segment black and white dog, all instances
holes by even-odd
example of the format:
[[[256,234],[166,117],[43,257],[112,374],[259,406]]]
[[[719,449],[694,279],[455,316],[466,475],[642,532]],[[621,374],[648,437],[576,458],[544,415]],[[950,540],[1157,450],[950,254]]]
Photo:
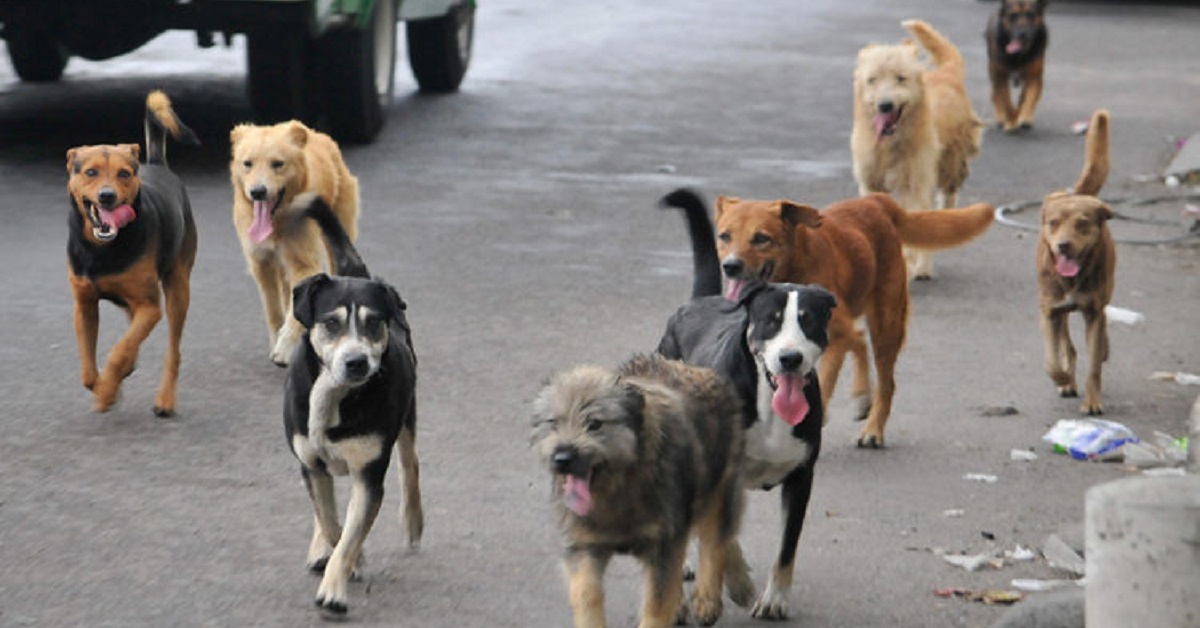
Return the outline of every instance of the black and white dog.
[[[315,511],[314,532],[307,558],[308,568],[324,573],[314,602],[330,613],[343,614],[347,611],[347,583],[360,565],[362,546],[382,503],[385,477],[394,443],[403,469],[403,519],[410,545],[418,544],[424,527],[419,485],[419,461],[415,450],[416,420],[415,392],[416,359],[405,314],[406,306],[395,289],[384,281],[373,279],[328,205],[315,195],[304,213],[320,224],[342,276],[315,275],[299,283],[293,290],[293,313],[306,331],[291,360],[285,384],[284,419],[286,439],[297,459]],[[340,526],[332,476],[349,474],[353,481],[344,529]]]
[[[714,369],[734,382],[743,403],[746,438],[743,484],[748,488],[768,490],[780,484],[784,523],[780,550],[768,583],[751,612],[755,618],[786,619],[798,539],[802,529],[813,482],[813,468],[820,452],[823,411],[815,367],[828,343],[827,327],[836,298],[822,287],[757,282],[742,289],[735,303],[720,296],[720,271],[712,225],[703,202],[692,190],[680,189],[664,197],[661,204],[684,210],[692,241],[695,272],[692,300],[680,308],[669,321],[657,351],[667,357]]]

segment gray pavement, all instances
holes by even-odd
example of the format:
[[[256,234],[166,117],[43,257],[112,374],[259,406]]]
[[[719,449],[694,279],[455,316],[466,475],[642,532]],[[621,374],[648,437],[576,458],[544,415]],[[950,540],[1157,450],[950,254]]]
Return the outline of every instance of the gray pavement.
[[[655,345],[666,319],[687,296],[692,278],[681,217],[654,209],[656,198],[679,185],[695,185],[710,195],[795,199],[820,206],[854,194],[849,151],[851,71],[861,45],[903,38],[900,19],[925,18],[960,46],[968,64],[968,90],[980,115],[990,119],[982,30],[994,3],[962,0],[693,2],[480,2],[475,60],[459,95],[422,98],[402,66],[388,124],[377,143],[345,150],[362,187],[361,252],[373,271],[394,282],[408,302],[420,363],[420,436],[428,528],[420,552],[406,551],[393,488],[369,541],[366,579],[351,589],[349,624],[368,626],[566,626],[570,616],[556,550],[548,481],[528,447],[528,404],[546,375],[579,361],[611,365]],[[187,33],[174,33],[121,60],[71,64],[59,85],[24,86],[0,63],[0,262],[5,268],[0,316],[0,626],[303,626],[323,623],[311,605],[318,581],[303,571],[311,511],[280,429],[283,372],[268,363],[265,325],[230,222],[228,127],[246,118],[240,49],[200,51]],[[1039,438],[1058,419],[1076,417],[1076,402],[1058,399],[1042,370],[1031,235],[998,225],[972,246],[937,256],[937,279],[914,285],[912,314],[885,451],[857,451],[844,393],[835,398],[800,553],[789,626],[989,626],[1003,609],[931,593],[943,587],[1005,588],[1013,578],[1058,577],[1041,561],[970,573],[946,564],[929,550],[978,552],[1032,545],[1083,519],[1083,493],[1091,485],[1129,475],[1120,465],[1078,463],[1051,453]],[[96,416],[80,384],[65,272],[65,149],[75,144],[139,140],[144,94],[162,85],[206,145],[170,148],[171,162],[190,187],[201,239],[175,420],[156,420],[150,413],[165,331],[153,334],[116,410]],[[1174,140],[1194,134],[1200,86],[1200,10],[1191,6],[1052,2],[1046,88],[1034,130],[1014,137],[990,132],[960,199],[1001,203],[1030,200],[1075,181],[1084,144],[1069,128],[1102,105],[1113,115],[1113,168],[1106,194],[1157,197],[1169,190],[1137,176],[1162,171],[1175,152]],[[1199,371],[1200,246],[1120,246],[1115,304],[1146,315],[1140,326],[1110,325],[1112,356],[1105,370],[1106,415],[1142,433],[1183,434],[1197,388],[1148,379],[1154,371]],[[753,494],[742,539],[760,587],[778,542],[777,494]],[[635,626],[641,582],[632,561],[615,561],[607,579],[610,626]],[[1184,230],[1180,202],[1122,211],[1169,222],[1165,228],[1116,223],[1117,235],[1168,236]],[[101,310],[101,350],[109,348],[125,322],[117,309]],[[760,625],[731,604],[718,626]],[[1010,461],[1014,447],[1037,450],[1034,462]],[[995,474],[994,485],[965,481],[966,473]]]

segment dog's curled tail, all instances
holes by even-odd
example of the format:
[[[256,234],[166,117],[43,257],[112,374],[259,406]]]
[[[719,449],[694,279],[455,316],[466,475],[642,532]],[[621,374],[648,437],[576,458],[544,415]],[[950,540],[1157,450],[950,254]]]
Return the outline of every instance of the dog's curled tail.
[[[370,278],[369,271],[340,222],[324,199],[314,192],[298,195],[293,202],[293,207],[304,207],[302,214],[314,220],[321,228],[330,249],[335,266],[335,275],[364,278]]]
[[[167,133],[182,143],[197,145],[201,143],[192,130],[183,123],[174,112],[170,99],[159,89],[150,92],[146,99],[145,136],[148,163],[166,164],[166,138]]]
[[[902,26],[910,32],[918,41],[924,49],[928,51],[934,63],[939,70],[953,72],[961,82],[965,77],[965,62],[959,50],[955,45],[926,22],[914,19],[902,21]]]
[[[1110,167],[1110,152],[1109,111],[1102,109],[1098,109],[1093,113],[1086,136],[1085,161],[1080,177],[1074,186],[1073,193],[1078,194],[1096,196],[1106,181]]]
[[[659,203],[660,207],[673,207],[683,210],[687,223],[692,245],[694,274],[692,298],[721,295],[721,272],[715,241],[714,229],[710,221],[708,209],[699,195],[693,190],[686,188],[680,188],[663,197]]]
[[[994,207],[987,203],[977,203],[966,207],[938,210],[922,210],[903,212],[904,216],[896,224],[901,240],[905,245],[920,249],[933,250],[957,247],[967,243],[985,232],[994,220]]]

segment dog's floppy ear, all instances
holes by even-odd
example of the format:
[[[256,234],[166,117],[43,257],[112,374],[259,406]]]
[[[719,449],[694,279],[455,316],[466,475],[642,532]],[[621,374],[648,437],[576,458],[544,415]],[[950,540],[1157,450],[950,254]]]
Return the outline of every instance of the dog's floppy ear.
[[[242,138],[251,126],[247,124],[238,124],[230,130],[230,140],[231,146],[236,145]]]
[[[293,288],[293,315],[304,328],[311,329],[315,319],[315,295],[332,281],[326,273],[318,273],[302,281]]]
[[[738,299],[734,305],[737,307],[745,307],[769,286],[768,282],[757,280],[750,280],[741,290]]]
[[[1115,213],[1108,204],[1098,201],[1091,207],[1091,212],[1097,221],[1102,223],[1115,217]]]
[[[308,140],[308,129],[303,125],[296,121],[292,121],[287,130],[288,137],[298,148],[304,148]]]
[[[785,200],[779,201],[780,213],[781,218],[788,226],[793,228],[798,225],[803,225],[812,228],[817,228],[821,225],[822,219],[819,210],[808,205],[800,204]]]
[[[67,169],[68,173],[74,173],[74,162],[75,156],[81,147],[74,147],[67,150]]]

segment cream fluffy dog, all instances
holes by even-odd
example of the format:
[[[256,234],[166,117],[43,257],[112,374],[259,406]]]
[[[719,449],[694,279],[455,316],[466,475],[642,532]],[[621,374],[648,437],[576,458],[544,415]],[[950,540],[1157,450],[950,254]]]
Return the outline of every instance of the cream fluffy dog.
[[[957,205],[957,194],[969,172],[968,162],[979,150],[983,124],[976,114],[965,91],[963,58],[956,47],[925,22],[910,19],[902,23],[928,52],[935,67],[929,70],[922,61],[919,47],[908,39],[898,45],[868,45],[859,52],[854,78],[854,123],[851,139],[854,173],[862,195],[877,192],[889,193],[907,210],[934,209],[934,191],[940,191],[939,209]],[[932,276],[931,252],[911,248],[906,251],[910,278],[927,279]]]
[[[230,167],[233,192],[233,220],[249,269],[259,288],[270,337],[271,360],[281,366],[287,365],[303,330],[292,314],[292,288],[300,281],[321,271],[336,272],[335,264],[322,238],[320,229],[311,221],[294,219],[293,205],[307,205],[303,200],[296,202],[299,195],[309,193],[319,195],[331,208],[351,240],[356,238],[359,203],[358,182],[346,167],[337,144],[328,136],[293,120],[271,126],[237,125],[230,133],[232,153]]]

